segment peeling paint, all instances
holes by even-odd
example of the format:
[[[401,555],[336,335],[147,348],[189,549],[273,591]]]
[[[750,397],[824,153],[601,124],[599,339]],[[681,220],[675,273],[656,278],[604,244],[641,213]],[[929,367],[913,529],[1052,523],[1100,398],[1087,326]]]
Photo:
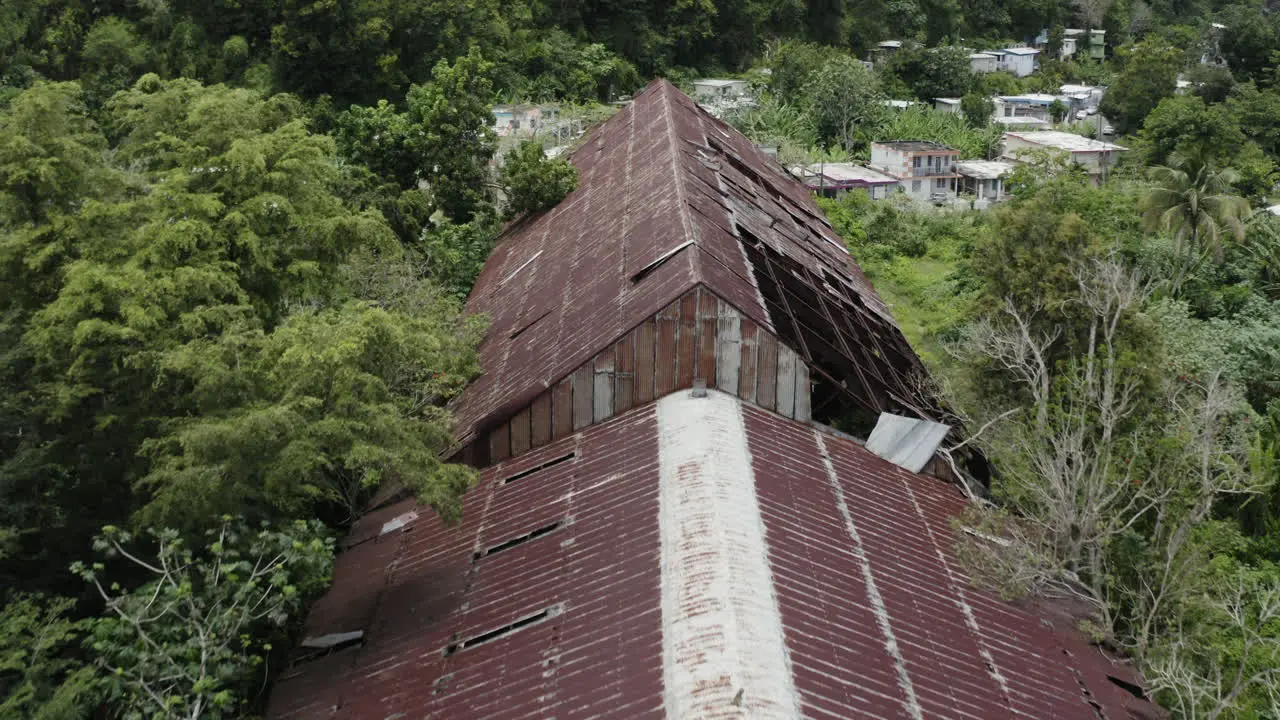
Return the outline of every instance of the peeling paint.
[[[679,392],[658,402],[659,440],[659,526],[661,542],[664,700],[667,718],[796,718],[802,714],[784,637],[740,406],[736,399],[714,390],[701,399]]]

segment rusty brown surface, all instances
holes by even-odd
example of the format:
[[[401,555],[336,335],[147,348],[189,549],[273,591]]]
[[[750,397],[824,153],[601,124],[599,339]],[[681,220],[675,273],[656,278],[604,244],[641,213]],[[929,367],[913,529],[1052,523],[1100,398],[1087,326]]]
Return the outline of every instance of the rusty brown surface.
[[[664,714],[658,425],[651,403],[483,471],[479,484],[464,497],[462,523],[448,526],[411,499],[372,513],[356,523],[335,568],[333,586],[312,609],[303,633],[313,635],[364,630],[364,643],[315,658],[299,650],[274,687],[267,715],[272,720],[363,720],[369,718],[663,718]],[[807,718],[904,717],[908,701],[895,663],[901,658],[923,718],[1143,718],[1160,714],[1107,679],[1137,680],[1131,671],[1089,645],[1068,617],[1009,603],[973,585],[957,561],[951,519],[965,507],[955,486],[893,466],[848,439],[743,403],[742,414],[777,604],[794,683]],[[550,607],[557,613],[528,627],[450,654],[447,648]],[[558,529],[502,552],[478,557],[476,552],[557,522]],[[895,650],[887,648],[877,616],[883,615],[896,634]],[[384,522],[416,512],[405,528],[381,534]],[[866,577],[873,577],[882,603],[869,602]],[[847,523],[857,526],[859,542],[853,543]]]
[[[543,391],[701,284],[794,349],[806,363],[822,365],[828,375],[848,376],[854,389],[871,383],[860,396],[851,392],[848,401],[877,409],[885,398],[914,414],[935,414],[929,400],[918,397],[909,377],[922,369],[887,310],[803,186],[735,130],[706,114],[668,82],[658,79],[637,95],[633,102],[594,132],[571,158],[580,173],[578,188],[552,210],[509,227],[487,262],[468,301],[468,311],[488,314],[493,322],[480,349],[483,374],[468,387],[456,408],[458,440],[464,445],[528,405]],[[657,337],[638,336],[633,401],[638,404],[654,399],[653,377],[658,395],[691,382],[694,359],[700,361],[707,350],[698,340],[698,319],[689,338],[681,313],[675,327],[657,327]],[[870,381],[853,376],[877,352],[884,368]],[[645,354],[653,340],[670,363],[651,364]],[[835,349],[806,347],[815,337],[829,339]],[[762,286],[778,285],[774,296],[762,295]]]

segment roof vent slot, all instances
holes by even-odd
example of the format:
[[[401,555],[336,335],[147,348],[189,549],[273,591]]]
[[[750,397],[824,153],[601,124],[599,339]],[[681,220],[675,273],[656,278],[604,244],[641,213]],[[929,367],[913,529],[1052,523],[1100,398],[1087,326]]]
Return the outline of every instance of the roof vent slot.
[[[445,648],[444,653],[446,657],[467,649],[495,640],[550,618],[560,615],[562,611],[561,605],[554,605],[539,612],[526,616],[504,626],[452,643]]]
[[[573,460],[576,456],[576,452],[570,452],[562,456],[555,458],[512,475],[500,481],[500,485],[506,485],[517,481],[523,479],[540,471],[568,461]]]
[[[478,560],[484,557],[494,555],[556,531],[566,524],[566,520],[560,520],[510,539],[475,553],[474,560]]]
[[[927,420],[905,417],[888,413],[881,413],[875,427],[867,441],[866,448],[881,457],[914,473],[922,471],[933,458],[942,441],[950,430],[949,426]]]

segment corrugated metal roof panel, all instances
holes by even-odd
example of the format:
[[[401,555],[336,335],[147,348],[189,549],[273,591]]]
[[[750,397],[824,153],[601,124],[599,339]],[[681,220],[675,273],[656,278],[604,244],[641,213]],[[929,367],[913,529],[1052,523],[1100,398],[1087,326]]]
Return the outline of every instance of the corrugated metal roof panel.
[[[947,425],[919,419],[900,416],[889,413],[881,413],[873,430],[866,442],[866,449],[899,466],[914,472],[920,472],[930,461],[950,429]]]
[[[547,717],[664,718],[686,663],[725,662],[765,667],[748,657],[670,646],[673,614],[719,634],[716,615],[773,613],[782,630],[789,682],[773,683],[772,699],[750,684],[712,688],[757,717],[794,717],[776,710],[799,704],[805,717],[1084,718],[1160,717],[1159,710],[1119,688],[1109,677],[1135,682],[1134,674],[1087,644],[1066,612],[1015,605],[972,585],[956,559],[950,519],[965,507],[957,487],[892,465],[852,440],[709,391],[703,400],[679,392],[483,472],[480,484],[467,495],[462,523],[447,528],[425,508],[406,501],[363,521],[353,534],[366,538],[390,518],[415,510],[422,517],[404,527],[353,546],[340,556],[333,586],[307,620],[307,635],[364,630],[363,644],[310,659],[285,671],[270,697],[269,718],[502,718]],[[684,570],[697,571],[702,550],[756,567],[740,575],[734,562],[714,568],[716,583],[696,572],[672,577],[675,544],[684,543]],[[695,488],[734,508],[733,522],[682,495]],[[713,412],[694,425],[712,429],[703,436],[686,420],[691,407]],[[700,604],[686,607],[672,588],[686,588]],[[783,652],[771,641],[760,651]]]
[[[883,372],[904,388],[914,387],[905,377],[923,370],[884,305],[818,209],[810,193],[737,131],[712,117],[665,80],[657,80],[636,96],[635,100],[594,132],[570,158],[580,171],[578,188],[551,211],[508,227],[478,279],[467,306],[469,312],[489,314],[493,322],[479,350],[484,374],[468,387],[455,408],[458,436],[464,444],[532,401],[535,396],[700,282],[765,328],[773,329],[779,308],[767,307],[756,288],[755,270],[747,260],[738,227],[745,227],[774,253],[806,269],[797,282],[812,285],[824,278],[848,287],[855,297],[835,310],[840,314],[858,314],[887,342],[895,343],[905,365]],[[867,362],[869,357],[848,357],[849,366]]]

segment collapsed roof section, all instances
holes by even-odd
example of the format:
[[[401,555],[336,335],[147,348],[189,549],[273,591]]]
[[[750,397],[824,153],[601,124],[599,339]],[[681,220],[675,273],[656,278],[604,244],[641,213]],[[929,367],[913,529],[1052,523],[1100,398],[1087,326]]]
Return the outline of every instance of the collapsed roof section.
[[[882,410],[938,419],[945,414],[918,390],[922,366],[884,305],[805,189],[738,132],[707,114],[666,80],[656,80],[592,135],[571,157],[580,174],[579,187],[551,211],[509,228],[486,264],[468,301],[468,312],[489,314],[492,324],[480,351],[485,374],[471,384],[455,409],[459,441],[466,446],[529,405],[545,391],[696,286],[703,286],[794,350],[813,371],[815,417],[861,408],[872,419]]]

